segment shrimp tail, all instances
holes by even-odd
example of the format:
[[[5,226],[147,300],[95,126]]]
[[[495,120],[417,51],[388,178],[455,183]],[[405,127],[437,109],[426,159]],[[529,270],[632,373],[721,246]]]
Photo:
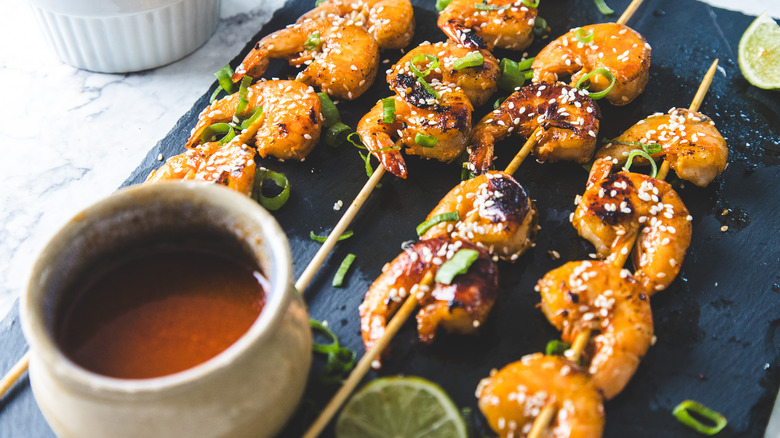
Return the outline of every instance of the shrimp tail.
[[[471,49],[491,49],[487,45],[483,38],[471,29],[466,27],[457,19],[448,20],[440,26],[443,32],[451,39],[457,42],[461,45]]]
[[[389,150],[391,151],[374,152],[374,154],[380,161],[385,168],[394,175],[400,178],[405,179],[407,176],[407,167],[404,159],[400,151],[401,150]]]
[[[254,78],[258,78],[262,76],[268,68],[270,61],[268,50],[264,47],[257,43],[254,48],[250,51],[241,63],[236,69],[231,79],[234,83],[240,81],[246,74]]]
[[[484,135],[479,136],[479,137],[475,144],[468,149],[469,155],[469,166],[476,175],[480,175],[488,172],[492,164],[494,153],[494,136],[488,133],[484,133]]]

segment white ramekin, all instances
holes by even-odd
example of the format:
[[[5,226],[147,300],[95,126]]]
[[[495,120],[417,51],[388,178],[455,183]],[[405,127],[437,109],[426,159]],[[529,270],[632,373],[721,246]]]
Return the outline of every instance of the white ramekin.
[[[215,30],[219,17],[219,0],[30,0],[30,4],[48,43],[63,62],[80,68],[98,72],[112,73],[137,71],[161,66],[182,58],[202,45]]]

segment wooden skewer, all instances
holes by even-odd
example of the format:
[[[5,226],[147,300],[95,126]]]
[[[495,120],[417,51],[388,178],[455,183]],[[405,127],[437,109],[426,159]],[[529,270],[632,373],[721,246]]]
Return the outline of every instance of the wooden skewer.
[[[7,392],[26,371],[28,369],[30,352],[28,350],[22,357],[0,381],[0,400]]]
[[[625,25],[630,19],[636,10],[641,4],[644,0],[633,0],[615,23]]]
[[[304,435],[304,438],[315,438],[320,434],[368,371],[371,365],[375,361],[417,306],[420,298],[425,295],[434,281],[434,272],[429,270],[418,284],[414,286],[406,300],[387,326],[384,333],[373,347],[367,351],[338,391]]]

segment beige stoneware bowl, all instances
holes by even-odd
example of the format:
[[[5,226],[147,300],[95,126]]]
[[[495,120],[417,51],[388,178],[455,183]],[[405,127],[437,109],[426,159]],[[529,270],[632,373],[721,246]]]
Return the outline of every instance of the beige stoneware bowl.
[[[292,264],[289,246],[282,229],[270,214],[249,198],[217,185],[175,182],[132,187],[122,190],[90,207],[72,219],[50,242],[36,263],[28,289],[21,299],[22,327],[31,348],[30,380],[37,403],[54,432],[61,438],[121,437],[264,437],[277,433],[295,409],[303,392],[311,360],[311,336],[306,309],[301,297],[292,284]],[[70,297],[66,287],[98,261],[129,248],[169,238],[198,238],[204,234],[228,240],[255,259],[270,284],[264,309],[245,335],[226,350],[208,361],[182,372],[162,377],[135,380],[106,377],[86,370],[69,360],[56,345],[54,333],[55,316]]]

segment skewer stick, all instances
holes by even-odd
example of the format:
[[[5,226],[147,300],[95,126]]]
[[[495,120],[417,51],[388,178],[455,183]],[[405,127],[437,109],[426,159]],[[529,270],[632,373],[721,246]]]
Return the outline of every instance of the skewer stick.
[[[418,284],[413,287],[404,303],[388,324],[382,336],[366,353],[361,359],[340,388],[309,429],[304,433],[304,438],[316,438],[327,425],[368,371],[371,365],[375,361],[417,306],[420,298],[434,282],[434,273],[430,269]]]
[[[7,392],[25,372],[28,369],[30,352],[28,350],[22,357],[0,381],[0,398],[2,398]]]
[[[386,171],[385,167],[380,162],[380,164],[358,194],[342,217],[331,232],[326,240],[309,263],[295,284],[296,289],[303,294],[305,290],[337,242],[339,237],[342,235],[366,200]]]
[[[626,9],[616,22],[618,24],[625,25],[630,19],[636,10],[641,4],[643,0],[633,0]]]
[[[557,411],[558,407],[556,402],[552,402],[544,407],[534,421],[530,432],[527,437],[530,438],[541,438],[543,433],[549,425]]]

